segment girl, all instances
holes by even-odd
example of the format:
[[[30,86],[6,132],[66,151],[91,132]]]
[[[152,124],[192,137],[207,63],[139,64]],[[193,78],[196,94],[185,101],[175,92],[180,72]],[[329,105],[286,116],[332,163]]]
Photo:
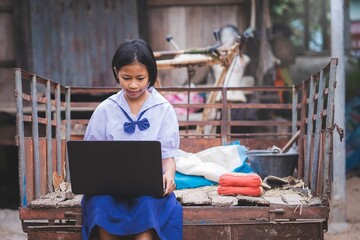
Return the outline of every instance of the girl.
[[[120,84],[122,90],[102,102],[95,110],[89,122],[84,139],[89,140],[156,140],[161,142],[163,164],[163,180],[165,191],[163,198],[156,198],[149,196],[142,196],[135,198],[125,198],[101,195],[97,196],[84,196],[82,202],[83,216],[84,220],[82,229],[83,239],[88,239],[92,236],[98,234],[101,239],[133,239],[137,240],[144,239],[182,239],[182,207],[176,200],[173,190],[176,188],[174,180],[175,170],[175,163],[173,157],[178,156],[179,140],[178,123],[174,109],[165,98],[164,98],[152,87],[157,79],[157,71],[156,62],[152,50],[145,41],[139,39],[125,41],[119,47],[113,57],[112,66],[115,78]],[[141,149],[129,149],[129,151],[141,151]],[[114,155],[114,161],[118,160]]]

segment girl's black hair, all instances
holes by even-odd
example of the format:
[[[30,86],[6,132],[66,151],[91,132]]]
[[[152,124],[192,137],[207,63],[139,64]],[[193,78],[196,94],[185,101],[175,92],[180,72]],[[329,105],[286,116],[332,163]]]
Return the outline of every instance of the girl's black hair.
[[[120,44],[113,57],[112,64],[112,69],[115,78],[118,82],[118,78],[117,74],[120,69],[124,66],[137,62],[147,67],[147,69],[149,76],[149,86],[153,86],[157,78],[157,67],[154,55],[152,50],[148,44],[144,40],[140,39],[133,40],[127,40]]]

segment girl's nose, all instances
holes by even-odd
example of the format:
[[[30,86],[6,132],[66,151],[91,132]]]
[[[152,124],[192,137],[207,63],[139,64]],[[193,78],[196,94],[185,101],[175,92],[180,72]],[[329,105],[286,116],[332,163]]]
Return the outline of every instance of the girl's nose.
[[[129,85],[129,89],[130,88],[134,89],[137,88],[137,85],[135,81],[131,81]]]

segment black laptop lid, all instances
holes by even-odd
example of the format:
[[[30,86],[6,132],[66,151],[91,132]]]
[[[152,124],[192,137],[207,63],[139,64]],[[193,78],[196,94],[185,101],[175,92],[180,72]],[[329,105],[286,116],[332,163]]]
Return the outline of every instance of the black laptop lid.
[[[67,146],[69,161],[71,183],[73,193],[77,194],[94,195],[109,195],[129,197],[135,196],[148,195],[159,197],[163,195],[161,144],[157,141],[68,141]]]

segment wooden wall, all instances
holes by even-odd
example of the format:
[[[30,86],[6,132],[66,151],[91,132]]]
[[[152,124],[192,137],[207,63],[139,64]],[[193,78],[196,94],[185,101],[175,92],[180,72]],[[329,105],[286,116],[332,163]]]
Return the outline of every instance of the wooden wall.
[[[38,74],[62,83],[63,85],[82,86],[113,86],[116,84],[111,70],[111,62],[113,54],[120,43],[127,38],[138,35],[137,6],[137,1],[99,0],[30,0],[30,18],[32,50],[32,71]]]
[[[15,27],[13,19],[14,15],[13,14],[14,10],[13,1],[11,0],[0,0],[0,108],[7,108],[15,106],[14,88],[13,73],[12,68],[15,67],[16,62],[15,43],[15,34],[14,29]]]
[[[213,30],[218,29],[227,24],[232,24],[237,26],[241,32],[248,27],[250,9],[247,1],[243,0],[185,0],[181,1],[169,0],[149,0],[148,4],[149,30],[149,40],[154,50],[164,50],[175,49],[165,39],[166,35],[170,34],[174,37],[174,41],[182,48],[207,47],[215,44],[215,39],[213,35]],[[187,73],[185,69],[172,70],[171,74],[167,71],[159,71],[159,77],[161,78],[163,85],[171,85],[184,84],[187,80]]]

